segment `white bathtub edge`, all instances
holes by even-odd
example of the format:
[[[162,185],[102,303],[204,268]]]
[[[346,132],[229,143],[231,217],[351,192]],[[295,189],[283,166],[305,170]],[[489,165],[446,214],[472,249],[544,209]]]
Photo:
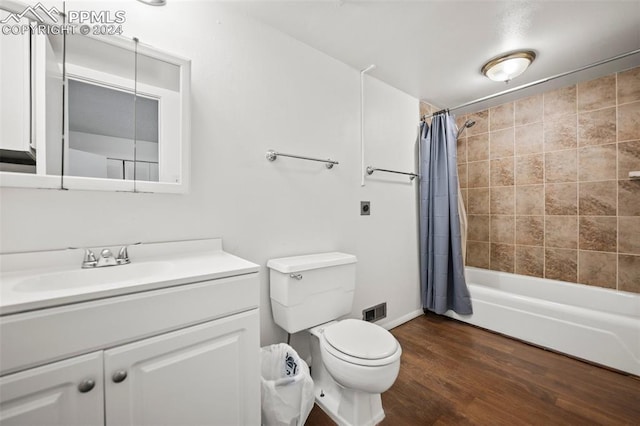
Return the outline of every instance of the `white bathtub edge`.
[[[469,283],[474,313],[462,316],[450,311],[444,314],[452,318],[572,356],[640,376],[640,318],[621,315],[606,314],[594,310],[545,301],[546,300],[507,293],[506,289],[495,290],[482,285]]]

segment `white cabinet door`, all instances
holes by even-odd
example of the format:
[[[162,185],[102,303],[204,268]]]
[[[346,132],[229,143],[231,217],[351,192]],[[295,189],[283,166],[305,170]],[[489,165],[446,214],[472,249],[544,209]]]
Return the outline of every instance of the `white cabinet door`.
[[[80,426],[104,425],[103,353],[100,351],[2,377],[0,379],[0,423],[4,426],[14,425],[35,426],[41,425]],[[93,380],[93,385],[88,380]]]
[[[165,425],[260,425],[259,344],[259,324],[258,309],[190,327],[105,351],[105,379],[106,425],[160,426]]]

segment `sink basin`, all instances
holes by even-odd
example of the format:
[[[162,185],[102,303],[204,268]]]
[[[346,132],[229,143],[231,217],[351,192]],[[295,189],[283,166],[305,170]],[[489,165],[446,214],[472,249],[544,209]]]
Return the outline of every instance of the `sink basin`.
[[[113,285],[128,283],[138,281],[147,281],[151,278],[166,273],[170,268],[170,263],[156,261],[97,268],[81,269],[54,272],[31,276],[20,279],[13,288],[16,292],[37,292],[63,290],[90,286]]]

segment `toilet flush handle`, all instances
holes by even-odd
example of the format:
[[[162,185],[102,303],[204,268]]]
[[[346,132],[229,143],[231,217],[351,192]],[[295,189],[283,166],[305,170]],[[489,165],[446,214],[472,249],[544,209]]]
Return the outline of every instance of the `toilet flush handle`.
[[[289,276],[294,279],[298,280],[302,280],[303,277],[302,274],[299,273],[295,274],[291,273]]]

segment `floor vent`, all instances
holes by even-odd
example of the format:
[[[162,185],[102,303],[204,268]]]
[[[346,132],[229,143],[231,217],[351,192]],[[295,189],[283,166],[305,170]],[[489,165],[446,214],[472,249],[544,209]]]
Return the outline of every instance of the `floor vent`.
[[[373,322],[386,317],[387,309],[386,301],[383,303],[379,304],[370,308],[365,309],[362,311],[363,315],[363,320],[370,322]]]

